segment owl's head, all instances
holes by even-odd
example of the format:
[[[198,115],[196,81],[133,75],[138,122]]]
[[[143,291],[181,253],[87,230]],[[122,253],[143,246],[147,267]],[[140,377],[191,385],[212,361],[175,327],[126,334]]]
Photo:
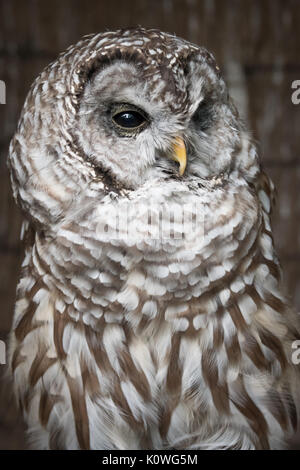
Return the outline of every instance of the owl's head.
[[[113,189],[118,186],[135,190],[150,181],[177,179],[186,182],[199,177],[202,181],[222,175],[229,175],[238,168],[250,180],[257,171],[256,153],[248,141],[214,59],[206,50],[166,33],[138,28],[88,36],[65,52],[36,79],[26,100],[16,134],[10,146],[10,165],[15,196],[26,213],[43,223],[50,214],[54,220],[83,193],[83,186],[90,191],[95,190],[99,181]]]
[[[118,32],[101,42],[96,62],[88,69],[79,101],[75,133],[78,145],[87,159],[101,170],[107,170],[125,185],[135,188],[152,178],[188,177],[193,176],[206,178],[224,172],[230,163],[231,153],[239,139],[236,113],[229,99],[227,90],[213,57],[205,50],[176,37],[157,31],[147,31],[142,29]]]

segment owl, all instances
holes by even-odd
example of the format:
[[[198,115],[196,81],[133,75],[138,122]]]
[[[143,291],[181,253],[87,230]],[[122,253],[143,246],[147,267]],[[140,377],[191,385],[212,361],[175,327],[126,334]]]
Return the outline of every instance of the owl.
[[[283,449],[296,431],[299,402],[299,372],[292,360],[293,342],[299,338],[299,320],[283,294],[280,265],[274,250],[270,219],[274,198],[273,184],[263,171],[255,148],[241,121],[213,56],[206,50],[170,34],[141,28],[134,28],[87,36],[64,52],[37,77],[26,99],[15,135],[11,141],[8,160],[14,197],[24,216],[22,231],[25,251],[17,293],[9,350],[9,361],[15,394],[27,424],[29,446],[37,449]]]

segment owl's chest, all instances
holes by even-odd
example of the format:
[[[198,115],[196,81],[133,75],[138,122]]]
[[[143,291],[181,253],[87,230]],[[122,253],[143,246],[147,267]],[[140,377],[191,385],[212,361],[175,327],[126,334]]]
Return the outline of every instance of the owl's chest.
[[[222,227],[216,228],[206,236],[200,236],[198,232],[192,231],[189,237],[187,229],[179,235],[173,232],[171,238],[158,238],[146,237],[133,241],[129,238],[107,240],[96,238],[94,228],[92,234],[83,229],[79,233],[69,229],[61,230],[55,241],[45,245],[38,237],[33,250],[32,260],[39,276],[43,276],[49,290],[55,291],[58,299],[56,308],[73,321],[82,323],[96,331],[102,330],[105,325],[128,325],[131,332],[139,336],[143,333],[145,338],[152,337],[154,332],[168,327],[174,332],[196,335],[203,329],[217,310],[216,295],[230,282],[232,265],[235,261],[232,256],[237,243],[228,227],[226,236]],[[217,239],[227,236],[219,251],[215,249]],[[210,295],[212,289],[215,296]],[[228,289],[224,298],[228,297]]]
[[[24,344],[28,346],[26,363],[21,366],[31,369],[36,362],[35,356],[46,352],[32,349],[31,333],[38,334],[40,343],[48,347],[46,354],[51,360],[51,370],[46,358],[40,358],[43,369],[43,381],[49,376],[52,389],[48,393],[63,396],[62,411],[80,399],[80,407],[75,406],[74,413],[82,412],[94,430],[101,422],[99,432],[91,435],[93,449],[107,445],[111,429],[103,434],[104,410],[109,415],[117,441],[129,436],[128,429],[134,429],[135,436],[142,436],[145,429],[144,422],[154,435],[147,435],[147,439],[159,439],[155,445],[160,446],[162,440],[170,437],[177,439],[188,430],[188,417],[208,412],[212,421],[228,413],[227,383],[237,380],[242,366],[238,344],[239,334],[235,325],[243,323],[242,315],[248,321],[255,306],[247,294],[239,309],[225,308],[231,296],[238,294],[240,283],[233,284],[232,273],[228,273],[217,264],[213,266],[206,262],[201,251],[187,251],[184,260],[167,251],[139,250],[130,251],[114,245],[99,248],[99,244],[76,246],[74,238],[70,246],[56,251],[56,257],[50,258],[51,250],[43,253],[39,244],[34,247],[31,259],[38,273],[34,296],[24,315],[30,327],[26,327]],[[61,383],[57,384],[51,379],[62,364],[65,374],[60,376]],[[51,265],[51,272],[43,273],[47,264]],[[17,328],[18,338],[23,323]],[[225,285],[231,283],[231,292]],[[131,445],[126,441],[125,448]]]
[[[253,243],[253,237],[243,241],[252,226],[257,214],[253,208],[248,210],[249,216],[244,220],[245,208],[234,192],[228,194],[225,201],[222,191],[198,193],[187,190],[185,186],[170,184],[150,186],[141,198],[136,196],[134,200],[122,200],[113,205],[110,200],[93,209],[75,222],[69,222],[55,231],[55,240],[52,239],[43,246],[41,241],[37,240],[34,248],[42,262],[42,267],[46,266],[47,280],[53,289],[57,290],[67,305],[67,314],[75,321],[81,320],[96,329],[99,323],[119,324],[125,321],[134,329],[148,326],[150,322],[159,328],[163,321],[171,323],[176,332],[197,328],[204,321],[198,316],[215,309],[210,299],[202,297],[212,290],[219,290],[224,280],[241,257],[245,256]]]

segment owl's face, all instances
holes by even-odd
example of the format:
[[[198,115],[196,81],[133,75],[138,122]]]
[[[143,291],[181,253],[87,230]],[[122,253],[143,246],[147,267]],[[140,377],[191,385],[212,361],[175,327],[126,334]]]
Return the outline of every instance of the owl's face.
[[[158,37],[147,43],[140,53],[136,54],[134,44],[144,39],[141,31],[140,36],[124,37],[114,49],[100,58],[95,69],[89,74],[81,96],[75,133],[78,144],[85,156],[100,171],[108,171],[128,188],[136,188],[152,179],[165,179],[181,177],[185,179],[195,176],[205,178],[217,175],[225,170],[230,165],[231,153],[238,140],[235,118],[227,94],[225,86],[212,59],[208,54],[193,46],[189,50],[183,41],[167,36],[164,42]]]
[[[52,226],[69,216],[71,220],[78,209],[84,206],[84,198],[95,203],[103,197],[103,189],[115,191],[116,187],[137,190],[152,181],[170,187],[175,179],[187,192],[191,179],[203,185],[216,178],[227,179],[237,170],[243,178],[251,180],[259,170],[255,150],[249,143],[213,57],[204,49],[171,35],[154,30],[134,29],[88,36],[70,48],[44,70],[34,83],[27,97],[16,133],[11,143],[9,159],[14,195],[26,216],[40,225]]]

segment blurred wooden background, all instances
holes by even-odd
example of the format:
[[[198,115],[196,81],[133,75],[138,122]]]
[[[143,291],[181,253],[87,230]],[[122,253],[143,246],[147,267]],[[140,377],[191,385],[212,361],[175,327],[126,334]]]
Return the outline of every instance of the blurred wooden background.
[[[8,144],[16,126],[20,111],[31,83],[38,73],[64,49],[85,34],[134,25],[157,28],[170,32],[206,47],[215,55],[239,108],[259,146],[261,157],[278,190],[277,208],[274,217],[275,239],[284,270],[286,283],[295,305],[300,312],[300,199],[298,190],[300,183],[300,142],[299,137],[300,107],[291,103],[292,82],[300,78],[300,0],[294,0],[63,0],[0,0],[0,79],[5,81],[7,90],[6,105],[0,105],[0,340],[6,340],[12,318],[15,288],[22,255],[19,240],[20,216],[12,199],[6,166]],[[3,381],[1,385],[2,396],[0,403],[0,449],[24,449],[24,436],[22,424],[10,402],[11,394],[4,391]],[[4,371],[4,366],[0,366],[0,373]]]

